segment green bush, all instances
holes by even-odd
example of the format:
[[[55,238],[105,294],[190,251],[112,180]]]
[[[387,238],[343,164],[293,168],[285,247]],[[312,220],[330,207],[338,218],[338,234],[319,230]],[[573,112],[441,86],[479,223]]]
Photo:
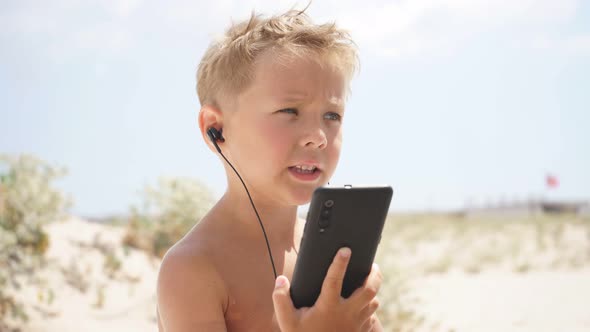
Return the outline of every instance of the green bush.
[[[179,177],[170,178],[163,177],[159,179],[156,187],[146,186],[141,193],[143,204],[139,207],[131,206],[131,216],[127,233],[124,239],[124,244],[145,250],[161,258],[167,250],[187,233],[207,212],[211,208],[213,201],[212,194],[202,183],[195,179]]]
[[[40,267],[43,262],[43,256],[49,244],[49,238],[43,228],[46,224],[64,216],[69,202],[62,193],[52,187],[52,181],[65,175],[66,171],[62,168],[55,168],[35,157],[28,155],[11,156],[7,155],[0,155],[0,331],[5,320],[10,314],[12,318],[27,320],[27,315],[21,304],[17,302],[11,294],[21,287],[21,280],[26,280],[25,276],[32,276],[34,270]]]

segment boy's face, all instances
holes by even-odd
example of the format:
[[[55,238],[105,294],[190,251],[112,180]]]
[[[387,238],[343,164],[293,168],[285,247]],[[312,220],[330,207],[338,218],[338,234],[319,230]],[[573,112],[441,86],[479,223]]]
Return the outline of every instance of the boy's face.
[[[342,122],[347,83],[343,75],[327,67],[323,68],[312,61],[300,59],[294,60],[283,66],[275,62],[272,53],[265,53],[259,59],[255,72],[255,77],[250,87],[237,97],[235,110],[224,113],[224,123],[225,149],[229,150],[230,158],[258,200],[262,199],[283,205],[300,205],[309,202],[314,189],[326,183],[332,175],[339,159],[342,140]],[[299,166],[305,168],[316,167],[315,171],[303,170]]]

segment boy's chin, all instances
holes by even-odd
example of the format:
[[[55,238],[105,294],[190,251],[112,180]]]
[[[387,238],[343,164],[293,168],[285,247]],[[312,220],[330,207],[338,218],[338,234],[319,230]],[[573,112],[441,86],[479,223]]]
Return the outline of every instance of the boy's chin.
[[[311,201],[315,188],[312,188],[308,190],[301,190],[297,192],[292,194],[292,198],[295,205],[302,206],[300,205],[305,205],[311,202]]]
[[[300,206],[305,205],[309,203],[310,203],[311,199],[311,194],[310,197],[306,199],[301,199],[296,201],[294,205]]]

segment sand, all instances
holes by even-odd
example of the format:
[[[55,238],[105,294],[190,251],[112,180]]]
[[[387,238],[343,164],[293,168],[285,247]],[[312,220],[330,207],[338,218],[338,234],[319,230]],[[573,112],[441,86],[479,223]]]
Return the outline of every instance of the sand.
[[[575,250],[589,250],[590,238],[568,226],[561,233],[568,237],[566,243],[572,244],[572,248],[561,251],[547,251],[529,259],[527,268],[515,268],[510,264],[468,272],[457,268],[430,269],[430,273],[413,274],[404,285],[403,300],[403,312],[398,314],[406,320],[402,323],[396,323],[395,318],[383,318],[387,331],[536,331],[590,331],[590,263]],[[18,299],[27,304],[30,321],[21,325],[22,331],[40,332],[45,331],[157,331],[155,288],[160,261],[139,250],[131,249],[126,250],[120,245],[125,228],[89,222],[73,217],[64,221],[51,224],[47,228],[51,241],[47,254],[50,263],[32,276],[45,281],[46,287],[25,287],[16,294]],[[428,247],[419,246],[407,251],[385,251],[390,261],[411,263],[439,255],[453,240],[451,231],[446,238],[442,235],[435,241],[428,240]],[[379,296],[388,301],[394,301],[393,289],[391,285],[382,289]],[[557,264],[554,256],[562,252],[571,252],[566,265]],[[108,257],[120,259],[120,268],[109,269],[109,263]],[[382,264],[385,279],[395,279],[394,273]],[[533,237],[523,236],[522,241],[541,241]],[[382,307],[394,308],[395,304],[382,302]],[[53,301],[48,301],[51,297],[49,289],[53,290]],[[408,235],[408,241],[417,241]]]
[[[47,227],[51,243],[47,255],[51,263],[36,274],[36,277],[46,280],[48,288],[26,287],[17,296],[31,306],[37,306],[39,310],[29,310],[30,321],[22,330],[31,332],[52,331],[157,331],[155,289],[159,261],[138,250],[130,249],[126,254],[120,244],[124,233],[124,228],[87,222],[76,217],[52,224]],[[113,254],[121,260],[121,267],[111,278],[105,271],[105,253],[111,245],[114,249]],[[49,289],[53,289],[54,299],[51,304],[39,301],[39,294],[43,294],[43,299],[48,300]]]
[[[418,299],[417,310],[426,317],[431,324],[424,324],[423,331],[501,331],[505,332],[520,331],[534,331],[538,332],[561,331],[577,332],[590,331],[590,269],[574,271],[539,271],[523,274],[504,271],[492,271],[480,274],[452,273],[424,278],[414,282],[413,287]]]

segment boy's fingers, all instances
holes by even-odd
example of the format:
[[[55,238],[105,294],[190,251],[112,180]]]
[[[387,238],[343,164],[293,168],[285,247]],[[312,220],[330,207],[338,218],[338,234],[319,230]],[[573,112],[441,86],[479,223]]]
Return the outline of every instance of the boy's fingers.
[[[293,326],[293,322],[295,318],[295,309],[290,296],[290,285],[288,279],[282,275],[276,278],[275,288],[272,295],[275,314],[281,330],[287,330],[287,327]]]
[[[374,314],[370,317],[370,318],[366,320],[364,324],[362,326],[360,331],[365,332],[373,332],[376,324],[377,318]]]
[[[382,281],[382,275],[379,268],[377,264],[374,263],[372,267],[371,271],[364,283],[359,289],[355,290],[351,296],[349,297],[349,301],[354,303],[358,306],[363,307],[371,301],[377,294],[380,288]]]
[[[341,248],[335,256],[333,261],[328,270],[326,276],[322,285],[321,291],[320,298],[326,297],[331,300],[339,298],[342,290],[342,286],[344,277],[351,254],[351,250],[348,248]]]
[[[376,312],[379,307],[379,300],[375,297],[371,302],[364,307],[359,314],[359,317],[361,321],[363,321],[367,320]]]

